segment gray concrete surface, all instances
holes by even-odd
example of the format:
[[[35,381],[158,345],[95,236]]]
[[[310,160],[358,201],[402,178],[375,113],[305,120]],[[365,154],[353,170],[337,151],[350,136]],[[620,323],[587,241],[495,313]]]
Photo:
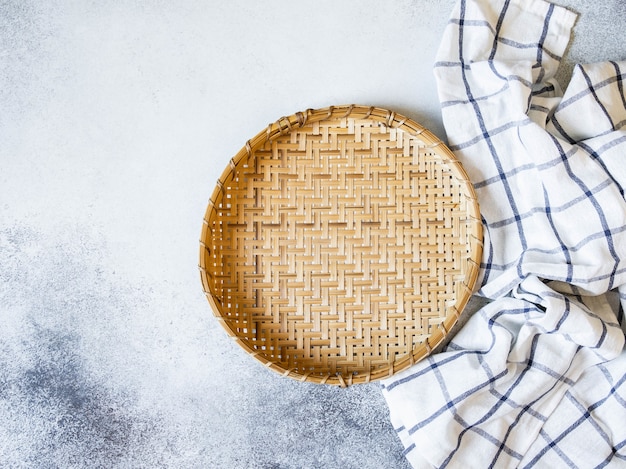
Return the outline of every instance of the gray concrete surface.
[[[184,0],[180,2],[150,1],[0,0],[0,466],[20,468],[129,467],[214,468],[403,468],[407,466],[377,384],[341,389],[297,383],[262,368],[230,341],[212,316],[200,286],[197,269],[198,241],[205,206],[221,171],[246,140],[278,117],[311,107],[348,103],[371,104],[391,108],[419,121],[444,137],[431,70],[439,39],[454,2],[433,0],[274,2]],[[626,58],[626,10],[623,1],[560,0],[581,14],[561,78],[566,83],[573,63]]]

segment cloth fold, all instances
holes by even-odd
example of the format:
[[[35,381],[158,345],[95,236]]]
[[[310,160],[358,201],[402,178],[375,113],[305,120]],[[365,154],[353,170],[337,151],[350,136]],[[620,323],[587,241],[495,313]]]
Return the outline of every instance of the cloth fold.
[[[626,63],[614,62],[577,67],[564,95],[554,77],[576,19],[575,13],[542,0],[461,0],[454,9],[439,50],[435,70],[444,123],[450,146],[464,166],[476,188],[484,224],[485,239],[478,293],[494,300],[474,315],[455,337],[446,350],[383,382],[383,393],[389,406],[391,420],[406,448],[406,455],[415,467],[522,467],[539,463],[557,467],[593,467],[617,461],[626,462],[626,407],[624,333],[621,325],[626,298],[626,131],[626,103],[623,84]],[[594,451],[581,451],[580,444],[588,438],[596,444]],[[599,392],[587,392],[593,381],[600,383]]]

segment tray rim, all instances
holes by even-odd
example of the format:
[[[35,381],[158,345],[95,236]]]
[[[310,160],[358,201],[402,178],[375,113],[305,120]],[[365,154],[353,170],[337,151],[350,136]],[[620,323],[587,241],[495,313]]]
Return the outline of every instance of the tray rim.
[[[279,118],[246,142],[244,146],[232,157],[223,171],[214,188],[205,211],[200,240],[200,258],[199,267],[202,287],[214,315],[230,337],[249,354],[268,368],[285,376],[301,381],[345,387],[349,385],[369,382],[387,378],[411,366],[441,348],[449,338],[450,332],[455,325],[473,293],[479,272],[483,246],[483,227],[480,215],[480,209],[474,187],[461,163],[450,149],[430,131],[412,119],[385,108],[350,104],[333,106],[316,109],[309,109]],[[456,298],[455,304],[448,307],[445,316],[439,315],[443,320],[436,330],[424,342],[413,348],[412,353],[393,361],[389,367],[349,376],[329,373],[325,376],[309,373],[303,374],[292,369],[287,369],[278,362],[263,356],[262,351],[253,349],[230,326],[226,317],[222,314],[219,303],[207,278],[207,267],[205,259],[208,248],[204,241],[207,237],[208,226],[217,201],[226,182],[236,169],[240,161],[251,156],[254,149],[270,140],[280,137],[313,122],[335,119],[341,120],[348,117],[362,119],[372,119],[392,129],[399,129],[422,140],[430,147],[435,148],[461,184],[471,212],[469,216],[471,225],[470,236],[473,240],[473,250],[467,260],[468,269],[462,285],[460,298]]]

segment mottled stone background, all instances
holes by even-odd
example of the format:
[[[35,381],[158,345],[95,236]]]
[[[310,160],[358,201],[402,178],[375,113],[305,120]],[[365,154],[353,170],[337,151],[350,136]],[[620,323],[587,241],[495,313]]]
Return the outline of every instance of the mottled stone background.
[[[371,104],[391,108],[421,122],[443,137],[432,72],[433,57],[454,0],[253,2],[248,0],[198,0],[166,1],[0,0],[0,467],[33,468],[103,467],[240,468],[404,468],[402,448],[388,421],[387,409],[376,384],[341,389],[297,383],[264,369],[229,340],[213,317],[201,290],[197,268],[199,233],[206,203],[223,168],[245,141],[278,117],[311,107],[348,103]],[[582,15],[561,78],[566,83],[573,63],[626,58],[624,1],[561,0]]]

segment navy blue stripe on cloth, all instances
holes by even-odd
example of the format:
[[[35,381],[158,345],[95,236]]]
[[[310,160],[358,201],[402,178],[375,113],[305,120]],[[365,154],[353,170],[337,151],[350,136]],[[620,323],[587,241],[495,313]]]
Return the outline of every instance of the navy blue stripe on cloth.
[[[544,455],[550,451],[555,451],[563,461],[565,463],[565,467],[574,468],[578,466],[570,459],[559,449],[558,445],[559,441],[553,439],[542,429],[540,432],[540,436],[547,442],[546,446],[528,463],[522,469],[528,469],[536,467],[537,463],[541,460]]]
[[[518,213],[516,202],[508,182],[504,175],[503,167],[498,154],[494,146],[490,135],[486,127],[484,119],[480,110],[479,104],[474,99],[465,70],[462,66],[461,71],[462,80],[465,87],[467,97],[473,108],[477,118],[479,127],[482,133],[484,139],[488,146],[491,155],[495,163],[499,173],[502,177],[502,183],[507,196],[508,202],[514,214]],[[459,24],[459,57],[462,64],[465,62],[463,49],[464,45],[463,39],[464,33],[464,19],[466,7],[466,0],[461,0],[461,12]],[[527,248],[526,236],[522,227],[521,220],[517,220],[518,232],[523,249]]]
[[[620,69],[619,65],[615,62],[611,61],[608,63],[612,64],[615,70],[615,74],[619,95],[621,95],[622,103],[622,104],[625,110],[626,108],[626,94],[624,93],[623,80],[623,76]]]
[[[555,224],[552,214],[553,210],[551,206],[548,194],[544,186],[544,188],[545,212],[548,220],[554,232],[561,249],[565,262],[567,266],[567,276],[565,280],[566,283],[571,283],[573,275],[573,266],[571,260],[571,255],[568,248],[565,244]]]
[[[557,119],[556,118],[556,113],[551,116],[550,121],[555,128],[561,135],[563,138],[571,144],[575,144],[576,140],[569,135],[561,125]]]
[[[559,105],[559,109],[565,108],[599,90],[614,83],[623,82],[625,75],[621,74],[620,75],[607,78],[597,83],[593,84],[593,88],[587,88],[563,100]],[[576,69],[581,70],[584,68],[580,66],[576,66]]]
[[[546,39],[547,33],[548,35],[550,21],[554,10],[554,5],[550,3],[549,7],[548,12],[544,21],[544,26],[537,50],[537,63],[538,65],[542,64],[543,60],[543,45]],[[542,83],[544,79],[545,75],[545,69],[541,66],[536,82],[538,83]]]
[[[487,135],[491,140],[491,138],[512,128],[518,128],[524,125],[527,125],[531,123],[530,119],[525,118],[521,120],[507,123],[501,126],[492,129],[488,131],[484,127],[483,133],[465,142],[457,144],[449,145],[449,148],[453,151],[458,151],[475,145],[484,141]],[[467,100],[473,104],[478,104],[481,99],[473,99],[473,97]],[[501,174],[499,180],[505,179],[505,174]]]
[[[610,275],[608,290],[612,289],[614,285],[614,278],[618,268],[620,260],[620,257],[617,253],[613,241],[613,237],[605,216],[604,210],[598,202],[594,194],[579,177],[574,174],[565,155],[563,148],[559,141],[555,137],[550,136],[563,159],[564,166],[569,176],[583,191],[593,206],[597,214],[603,228],[607,243],[609,252],[614,261],[613,269]]]
[[[579,142],[578,145],[588,153],[600,166],[604,171],[607,175],[610,180],[618,189],[623,198],[624,196],[624,189],[617,179],[611,173],[604,162],[599,155],[612,148],[622,143],[626,142],[626,136],[620,136],[620,137],[604,145],[599,149],[595,151],[587,144],[583,142]]]
[[[589,90],[595,101],[598,106],[607,119],[612,129],[615,129],[615,124],[612,119],[606,108],[602,102],[599,98],[592,82],[589,76],[582,66],[580,71],[586,82],[589,88]]]
[[[533,163],[529,163],[527,164],[518,166],[505,173],[505,178],[509,179],[514,176],[526,171],[531,170],[536,168],[536,165]],[[500,180],[500,176],[496,177],[492,177],[488,179],[475,183],[474,186],[475,189],[479,189],[494,183],[496,183]]]
[[[464,435],[469,431],[473,429],[477,426],[489,420],[500,408],[508,399],[515,388],[523,381],[524,377],[532,368],[533,358],[536,351],[538,336],[534,336],[532,340],[529,359],[526,366],[515,380],[509,387],[506,393],[479,419],[471,425],[465,427],[458,435],[456,448],[451,451],[443,465],[447,465],[457,452],[461,446],[461,441]],[[498,450],[496,460],[503,451],[515,458],[521,460],[522,455],[513,451],[504,444],[503,440]],[[490,437],[489,442],[498,441],[496,438]]]
[[[499,74],[494,64],[494,58],[496,54],[497,46],[500,39],[500,31],[507,11],[510,5],[510,0],[506,0],[503,5],[498,19],[494,33],[494,38],[491,51],[488,62],[491,69],[495,75],[502,79],[506,79],[503,75]]]
[[[414,433],[421,428],[427,425],[443,413],[448,411],[456,404],[463,401],[472,394],[489,386],[494,382],[507,374],[507,371],[504,371],[492,377],[469,389],[455,398],[449,401],[443,406],[426,419],[418,423],[407,431],[410,434]]]

